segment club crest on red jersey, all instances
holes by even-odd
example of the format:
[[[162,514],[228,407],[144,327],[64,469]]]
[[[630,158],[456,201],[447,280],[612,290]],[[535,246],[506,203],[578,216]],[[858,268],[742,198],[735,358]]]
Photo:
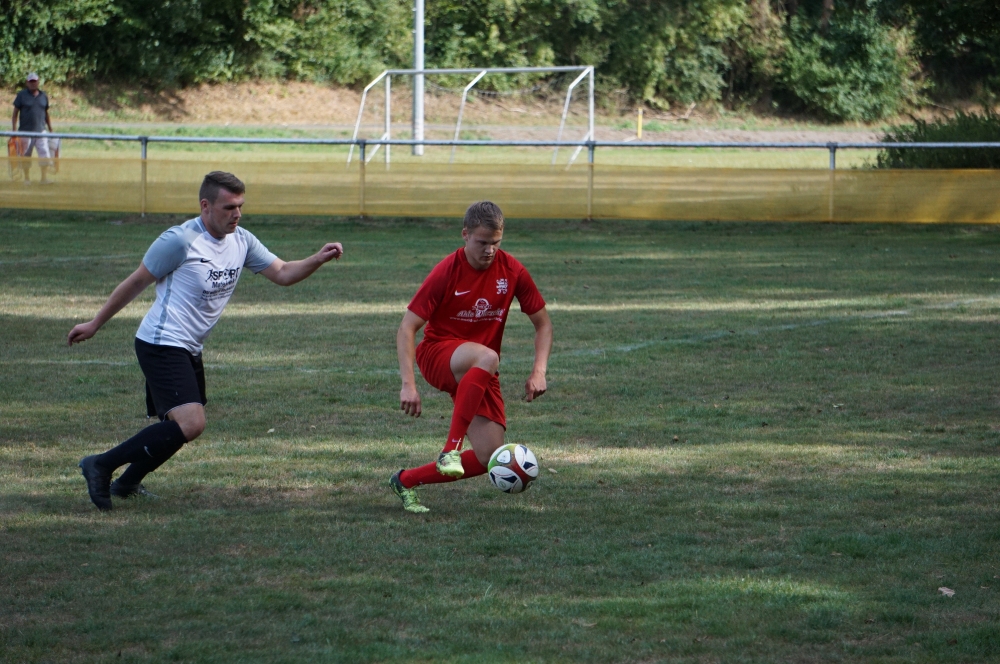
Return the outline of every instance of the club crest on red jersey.
[[[497,294],[506,294],[508,291],[508,280],[505,278],[497,279]]]

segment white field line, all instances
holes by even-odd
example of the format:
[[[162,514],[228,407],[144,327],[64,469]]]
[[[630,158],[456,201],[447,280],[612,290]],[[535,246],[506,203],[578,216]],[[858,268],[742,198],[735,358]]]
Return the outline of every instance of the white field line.
[[[231,364],[224,364],[204,363],[205,368],[216,370],[254,372],[264,372],[293,371],[301,373],[313,374],[326,373],[352,375],[352,374],[377,375],[390,374],[399,375],[398,369],[372,369],[360,371],[341,367],[315,368],[280,366],[262,366]],[[78,366],[91,365],[115,367],[137,367],[137,361],[103,360],[65,360],[29,359],[27,360],[0,360],[0,365],[25,365]]]
[[[739,312],[800,311],[835,308],[866,309],[886,304],[886,296],[866,296],[853,298],[828,298],[783,300],[763,298],[754,299],[718,300],[690,299],[673,301],[627,302],[596,304],[585,304],[552,302],[547,305],[548,311],[559,313],[670,312]],[[407,302],[340,302],[307,302],[233,303],[226,308],[224,317],[230,319],[260,318],[264,316],[331,315],[343,316],[356,315],[402,315],[406,310]],[[58,320],[69,318],[90,319],[105,302],[106,295],[97,296],[7,295],[0,293],[0,315],[6,315]],[[148,299],[135,301],[115,316],[120,320],[141,320],[150,305]],[[954,307],[965,303],[986,302],[1000,303],[1000,299],[981,298],[955,302]],[[925,305],[925,309],[951,305]],[[926,297],[920,293],[912,297]]]
[[[395,303],[336,302],[306,303],[283,302],[273,303],[235,303],[228,305],[223,315],[225,319],[255,319],[267,316],[309,316],[331,315],[338,316],[395,314],[401,318],[406,309],[407,301]],[[78,319],[80,323],[93,317],[104,303],[108,295],[63,297],[57,296],[27,296],[23,295],[9,296],[0,293],[0,315],[20,316],[50,320]],[[142,298],[134,301],[116,315],[115,320],[129,320],[137,322],[143,318],[151,305],[152,289],[147,289]]]
[[[808,322],[721,330],[693,336],[650,340],[624,345],[579,349],[553,353],[551,357],[596,356],[611,353],[627,353],[652,347],[705,343],[728,337],[745,336],[759,336],[765,334],[825,326],[855,320],[873,320],[911,317],[914,311],[946,310],[974,304],[985,303],[1000,305],[1000,298],[970,298],[950,302],[912,307],[908,309],[862,312],[840,316],[834,316]],[[253,372],[292,371],[300,373],[317,373],[356,375],[398,375],[398,369],[388,368],[360,370],[335,367],[260,366],[218,363],[205,363],[206,368],[215,370]],[[71,366],[76,365],[133,366],[134,362],[103,360],[14,359],[10,360],[0,360],[0,365],[52,365]],[[504,365],[527,363],[532,358],[526,357],[522,359],[505,359]]]
[[[674,345],[693,344],[717,340],[722,338],[738,336],[757,336],[764,333],[771,332],[789,331],[804,328],[819,327],[855,319],[872,319],[896,317],[905,317],[911,315],[910,310],[899,310],[897,311],[875,312],[834,317],[801,323],[795,323],[737,330],[724,330],[688,337],[668,338],[612,347],[589,349],[580,349],[563,353],[570,356],[593,355],[602,355],[608,352],[620,352],[625,353],[660,345]]]
[[[587,349],[579,349],[562,353],[554,353],[553,356],[562,355],[574,356],[589,355],[601,355],[610,352],[625,353],[660,345],[668,346],[672,345],[695,344],[735,336],[756,336],[770,332],[777,332],[824,326],[854,320],[870,320],[907,317],[912,315],[914,310],[923,311],[952,309],[967,305],[982,303],[1000,304],[1000,298],[972,298],[950,302],[912,307],[908,309],[849,314],[800,323],[793,323],[761,327],[753,327],[736,330],[727,329],[689,337],[667,338],[611,347]]]
[[[7,260],[0,260],[0,266],[9,265],[39,264],[56,263],[81,262],[98,262],[125,259],[129,258],[136,259],[141,259],[144,254],[118,254],[116,255],[90,256],[54,257],[42,257]]]

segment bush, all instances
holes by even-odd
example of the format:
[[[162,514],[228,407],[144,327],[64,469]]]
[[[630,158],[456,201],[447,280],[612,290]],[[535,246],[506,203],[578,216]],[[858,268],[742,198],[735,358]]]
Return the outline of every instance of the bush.
[[[827,28],[819,0],[436,0],[427,3],[427,66],[457,67],[594,64],[600,89],[660,108],[725,99],[734,104],[779,101],[784,109],[803,111],[836,120],[876,120],[899,111],[916,98],[917,50],[932,63],[938,89],[985,90],[1000,90],[1000,4],[993,0],[942,3],[934,0],[839,0]],[[37,70],[47,82],[89,83],[98,81],[159,88],[258,78],[328,81],[357,87],[387,67],[408,66],[412,59],[412,0],[14,0],[0,1],[0,86],[20,86],[27,71]],[[487,77],[480,89],[523,88],[539,83],[537,76]]]
[[[387,66],[405,65],[411,56],[411,9],[405,0],[177,0],[154,2],[145,0],[25,0],[0,4],[0,85],[19,85],[28,71],[37,71],[46,82],[97,80],[138,84],[159,88],[254,78],[291,78],[352,84],[366,82]]]
[[[879,22],[874,13],[854,12],[844,19],[832,21],[825,33],[799,17],[792,18],[788,45],[777,76],[778,91],[806,111],[815,112],[834,120],[853,120],[874,121],[896,113],[909,101],[913,100],[916,90],[910,75],[919,67],[907,48],[908,39],[905,31],[895,30]]]
[[[1000,4],[995,0],[968,0],[945,2],[938,0],[877,0],[883,16],[891,21],[911,24],[926,73],[934,79],[934,95],[944,98],[975,97],[1000,94]]]
[[[770,102],[776,77],[788,46],[786,13],[780,8],[775,8],[769,0],[749,0],[746,4],[745,17],[735,37],[727,43],[726,48],[729,67],[727,74],[728,83],[727,100],[732,104],[752,104],[762,100]]]
[[[96,69],[96,59],[78,47],[75,38],[79,33],[105,24],[117,15],[112,0],[21,0],[13,2],[0,2],[0,85],[11,86],[23,84],[25,75],[32,70],[48,81],[63,82],[75,76],[88,75]]]
[[[989,109],[983,114],[959,112],[951,118],[929,122],[918,120],[913,124],[897,126],[887,131],[882,142],[1000,142],[1000,115]],[[979,169],[1000,168],[1000,149],[949,148],[945,149],[919,149],[885,148],[880,151],[876,158],[875,168],[909,168],[950,169],[973,168]]]
[[[594,64],[604,86],[625,89],[630,97],[662,108],[676,102],[686,103],[720,99],[727,62],[723,48],[737,33],[745,15],[744,0],[677,0],[637,1],[559,0],[437,0],[428,3],[427,60],[437,66],[454,67]],[[490,77],[480,87],[501,86],[506,82],[499,77]],[[526,86],[532,78],[506,79],[507,85]]]

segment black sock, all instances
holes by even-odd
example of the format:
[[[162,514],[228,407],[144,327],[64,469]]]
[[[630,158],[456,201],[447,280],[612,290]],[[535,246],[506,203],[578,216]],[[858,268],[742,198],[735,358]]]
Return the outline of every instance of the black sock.
[[[118,479],[119,482],[124,485],[138,485],[147,475],[155,470],[175,454],[186,442],[182,434],[177,439],[173,440],[170,446],[164,445],[159,450],[159,454],[155,457],[151,456],[131,463]]]
[[[111,471],[127,463],[141,463],[145,462],[156,463],[152,466],[153,470],[171,457],[187,441],[179,425],[170,419],[145,428],[129,439],[97,457],[96,462]]]

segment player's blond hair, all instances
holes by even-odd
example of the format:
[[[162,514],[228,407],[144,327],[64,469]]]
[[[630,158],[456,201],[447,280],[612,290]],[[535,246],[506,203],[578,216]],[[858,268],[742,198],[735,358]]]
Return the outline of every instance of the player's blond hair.
[[[479,201],[471,205],[467,210],[464,217],[464,228],[471,231],[479,227],[484,227],[492,231],[502,231],[504,228],[504,217],[502,212],[496,204],[490,201]]]

